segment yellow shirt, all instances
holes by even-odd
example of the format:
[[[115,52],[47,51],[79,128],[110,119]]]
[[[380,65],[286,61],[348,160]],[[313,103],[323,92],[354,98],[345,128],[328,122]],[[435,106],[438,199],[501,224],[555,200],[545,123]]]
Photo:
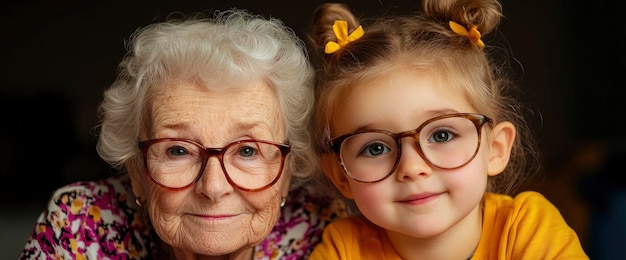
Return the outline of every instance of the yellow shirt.
[[[540,194],[536,192],[529,191],[521,193],[514,198],[505,195],[486,193],[484,197],[483,224],[481,238],[472,259],[590,259],[583,250],[579,238],[575,232],[565,221],[556,207]],[[359,216],[337,220],[327,226],[323,234],[322,242],[315,248],[309,259],[315,260],[344,259],[401,259],[383,230]]]

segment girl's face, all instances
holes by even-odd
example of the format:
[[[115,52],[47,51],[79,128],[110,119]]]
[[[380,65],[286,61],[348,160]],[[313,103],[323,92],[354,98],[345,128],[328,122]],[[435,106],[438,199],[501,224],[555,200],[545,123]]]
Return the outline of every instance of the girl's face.
[[[440,169],[427,163],[419,154],[417,144],[411,137],[402,138],[400,158],[396,170],[383,181],[372,183],[358,182],[346,176],[334,154],[323,157],[323,166],[326,173],[345,196],[353,199],[363,215],[375,224],[386,229],[390,236],[406,236],[423,239],[435,237],[449,230],[459,230],[466,226],[474,231],[481,221],[480,202],[486,189],[488,175],[497,175],[501,170],[496,163],[490,162],[492,158],[488,134],[492,133],[488,124],[482,127],[481,145],[476,157],[463,167],[451,170]],[[395,70],[380,77],[355,83],[333,113],[331,130],[334,137],[353,132],[360,129],[382,129],[394,133],[413,130],[420,126],[424,121],[437,116],[454,113],[477,113],[465,98],[465,94],[457,88],[438,85],[435,79],[437,74],[427,71],[403,68]]]

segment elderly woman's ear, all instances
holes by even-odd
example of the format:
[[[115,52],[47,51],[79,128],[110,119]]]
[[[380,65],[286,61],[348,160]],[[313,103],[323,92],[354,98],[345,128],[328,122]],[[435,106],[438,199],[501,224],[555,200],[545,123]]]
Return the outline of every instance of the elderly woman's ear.
[[[136,199],[136,203],[140,206],[146,206],[146,199],[148,196],[146,189],[145,182],[141,174],[145,175],[144,173],[145,169],[139,155],[133,157],[124,163],[126,170],[130,178],[131,185],[133,194]]]

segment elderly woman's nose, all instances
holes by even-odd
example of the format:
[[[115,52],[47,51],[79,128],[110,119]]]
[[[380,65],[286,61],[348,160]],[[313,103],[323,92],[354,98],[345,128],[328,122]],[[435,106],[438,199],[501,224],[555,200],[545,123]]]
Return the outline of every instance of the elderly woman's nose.
[[[213,199],[217,199],[220,196],[226,193],[232,192],[235,188],[229,183],[225,173],[218,159],[219,158],[211,157],[208,160],[205,168],[200,179],[196,185],[200,192]]]

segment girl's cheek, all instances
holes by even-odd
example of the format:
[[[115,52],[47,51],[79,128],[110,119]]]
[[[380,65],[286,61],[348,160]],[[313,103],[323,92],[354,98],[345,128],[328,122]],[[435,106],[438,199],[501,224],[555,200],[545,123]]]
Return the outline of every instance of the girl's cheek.
[[[381,202],[385,201],[385,197],[387,197],[392,194],[390,190],[385,188],[383,184],[385,184],[384,181],[377,183],[351,183],[352,192],[354,196],[354,199],[357,204],[359,208],[364,208],[375,207],[384,204]]]

